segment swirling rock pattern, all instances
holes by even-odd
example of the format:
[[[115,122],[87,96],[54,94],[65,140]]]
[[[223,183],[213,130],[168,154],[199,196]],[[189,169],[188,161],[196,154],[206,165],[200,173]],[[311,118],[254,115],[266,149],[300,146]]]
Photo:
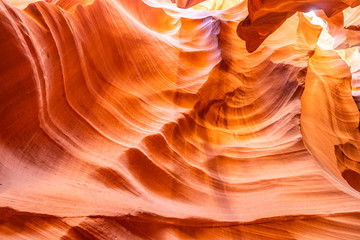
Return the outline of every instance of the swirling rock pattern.
[[[360,98],[359,8],[358,1],[335,1],[211,0],[205,1],[141,0],[52,0],[44,2],[0,0],[0,239],[358,239],[360,235],[360,148],[359,118]]]

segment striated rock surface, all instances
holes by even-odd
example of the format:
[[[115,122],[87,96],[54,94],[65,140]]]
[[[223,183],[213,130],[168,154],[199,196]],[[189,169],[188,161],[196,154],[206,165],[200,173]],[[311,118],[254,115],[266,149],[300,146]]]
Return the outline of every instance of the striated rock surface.
[[[203,1],[181,0],[74,0],[26,1],[0,0],[0,239],[337,239],[360,239],[360,135],[359,119],[360,97],[360,10],[358,1],[335,1],[211,0]]]

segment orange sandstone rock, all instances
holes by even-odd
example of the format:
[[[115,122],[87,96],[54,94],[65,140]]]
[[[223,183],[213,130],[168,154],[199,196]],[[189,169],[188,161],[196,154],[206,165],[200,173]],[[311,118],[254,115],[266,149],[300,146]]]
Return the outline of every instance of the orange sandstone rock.
[[[196,1],[142,0],[58,0],[31,2],[0,0],[0,239],[357,239],[360,234],[360,150],[359,128],[360,64],[357,1],[260,1],[218,0]]]

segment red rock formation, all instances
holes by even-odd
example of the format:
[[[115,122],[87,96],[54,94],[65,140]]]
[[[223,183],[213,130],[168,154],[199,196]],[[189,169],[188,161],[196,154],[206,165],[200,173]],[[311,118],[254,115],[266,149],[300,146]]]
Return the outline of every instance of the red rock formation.
[[[357,1],[258,1],[218,0],[196,1],[142,0],[52,0],[48,2],[0,1],[0,239],[357,239],[360,234],[360,162],[359,112],[360,60],[359,9]]]

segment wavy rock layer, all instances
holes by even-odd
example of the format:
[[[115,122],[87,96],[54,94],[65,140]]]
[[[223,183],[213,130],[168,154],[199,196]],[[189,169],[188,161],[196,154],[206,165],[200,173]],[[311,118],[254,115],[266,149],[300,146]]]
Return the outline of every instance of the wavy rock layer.
[[[358,239],[360,232],[360,155],[359,117],[360,99],[359,7],[356,1],[262,1],[211,0],[207,1],[129,0],[52,0],[48,2],[0,1],[0,211],[0,238],[5,239]]]

